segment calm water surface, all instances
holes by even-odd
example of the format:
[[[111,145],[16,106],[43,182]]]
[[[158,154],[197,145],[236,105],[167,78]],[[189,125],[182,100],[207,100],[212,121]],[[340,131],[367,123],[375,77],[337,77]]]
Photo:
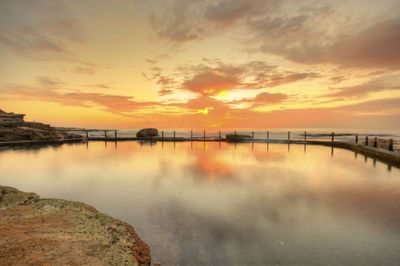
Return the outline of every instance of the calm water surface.
[[[316,146],[277,144],[252,144],[204,143],[200,142],[141,144],[137,142],[122,142],[116,143],[93,142],[88,144],[66,145],[36,149],[6,150],[0,151],[0,184],[12,186],[24,191],[33,191],[44,197],[60,198],[81,201],[94,206],[101,211],[131,223],[142,238],[151,246],[152,258],[164,265],[289,265],[400,265],[400,170],[383,164],[345,150]]]

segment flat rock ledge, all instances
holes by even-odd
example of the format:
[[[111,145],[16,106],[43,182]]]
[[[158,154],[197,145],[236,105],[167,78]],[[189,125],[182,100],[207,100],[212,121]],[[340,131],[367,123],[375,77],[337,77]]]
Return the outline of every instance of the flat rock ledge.
[[[34,193],[25,193],[13,188],[0,186],[0,265],[150,265],[150,250],[147,244],[139,238],[133,227],[128,224],[101,213],[92,207],[82,203],[55,199],[42,199]]]

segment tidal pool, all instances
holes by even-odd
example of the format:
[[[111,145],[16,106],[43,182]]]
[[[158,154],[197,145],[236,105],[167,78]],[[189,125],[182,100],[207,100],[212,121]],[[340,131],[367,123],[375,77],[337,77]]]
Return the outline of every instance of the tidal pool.
[[[35,149],[8,149],[0,151],[0,184],[15,187],[23,191],[32,191],[44,198],[59,198],[85,202],[110,215],[132,224],[140,236],[150,245],[153,261],[166,265],[400,265],[400,170],[350,151],[319,146],[256,143],[252,144],[235,144],[213,142],[149,143],[129,142],[92,142],[88,144],[63,145],[56,147],[49,146]]]

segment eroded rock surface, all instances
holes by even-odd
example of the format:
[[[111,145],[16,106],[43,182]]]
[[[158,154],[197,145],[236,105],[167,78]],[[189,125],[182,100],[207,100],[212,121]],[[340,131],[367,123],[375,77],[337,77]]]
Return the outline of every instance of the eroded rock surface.
[[[94,208],[82,203],[53,199],[41,199],[37,194],[21,192],[13,188],[0,186],[0,265],[150,265],[150,251],[148,245],[138,237],[132,226],[99,212]]]

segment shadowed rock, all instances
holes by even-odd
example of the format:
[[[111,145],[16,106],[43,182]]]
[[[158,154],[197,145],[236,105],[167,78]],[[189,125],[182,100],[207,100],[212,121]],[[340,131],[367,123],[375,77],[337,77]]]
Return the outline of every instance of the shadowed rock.
[[[156,128],[144,128],[146,129],[142,129],[137,132],[136,137],[140,138],[151,137],[157,137],[159,136],[158,131]]]

